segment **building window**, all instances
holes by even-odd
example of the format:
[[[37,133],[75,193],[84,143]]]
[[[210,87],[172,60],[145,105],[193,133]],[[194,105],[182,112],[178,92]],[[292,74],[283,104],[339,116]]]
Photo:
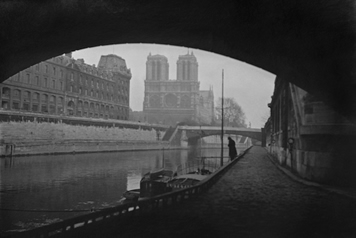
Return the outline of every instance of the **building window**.
[[[28,111],[30,111],[30,107],[29,103],[25,102],[23,104],[23,110]]]
[[[44,87],[47,87],[48,85],[48,79],[46,78],[44,78]]]
[[[12,109],[19,110],[19,102],[13,102]]]
[[[60,70],[60,77],[62,80],[63,76],[63,70]]]
[[[82,83],[82,75],[80,73],[79,77],[80,81],[79,79],[81,85]]]
[[[45,68],[45,73],[48,73],[48,65],[46,65]]]
[[[26,75],[27,79],[26,83],[30,84],[30,74],[28,74]]]
[[[88,94],[88,92],[86,88],[85,90],[85,96],[89,95]]]
[[[91,83],[92,88],[94,86],[94,82],[92,78]]]
[[[70,92],[73,92],[73,86],[70,86]]]
[[[14,91],[13,96],[15,98],[19,98],[20,96],[20,91],[18,90],[14,90],[13,93]]]
[[[71,73],[70,80],[73,81],[74,81],[74,75],[75,74]]]
[[[39,100],[39,94],[38,93],[34,93],[32,99],[36,101]]]
[[[32,111],[37,112],[38,112],[38,105],[37,104],[33,104],[32,107]]]
[[[60,90],[64,89],[63,88],[63,82],[61,80],[60,85]]]
[[[56,73],[56,69],[57,68],[53,67],[53,74],[55,77]]]
[[[55,80],[52,80],[52,88],[56,89],[55,88]]]
[[[41,112],[47,113],[48,111],[47,105],[43,104],[42,103]]]
[[[82,92],[82,88],[79,88],[79,94],[83,93]]]
[[[35,84],[38,86],[40,86],[40,83],[39,76],[36,76],[35,79]]]
[[[30,98],[30,92],[26,91],[24,93],[24,99],[29,100]]]
[[[48,100],[48,95],[44,94],[42,96],[42,101],[47,102]]]

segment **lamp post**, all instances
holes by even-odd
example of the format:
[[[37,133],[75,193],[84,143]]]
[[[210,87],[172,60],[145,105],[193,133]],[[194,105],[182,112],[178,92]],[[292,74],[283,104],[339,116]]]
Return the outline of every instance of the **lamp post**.
[[[223,133],[224,123],[224,68],[222,71],[222,113],[221,118],[222,116],[221,131],[221,151],[220,166],[223,166],[223,139],[224,131]]]

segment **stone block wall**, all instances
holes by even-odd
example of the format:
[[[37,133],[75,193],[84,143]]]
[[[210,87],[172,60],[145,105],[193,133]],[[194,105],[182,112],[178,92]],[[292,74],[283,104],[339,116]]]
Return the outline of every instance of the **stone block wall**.
[[[109,151],[140,150],[148,150],[155,149],[170,148],[170,142],[157,141],[156,129],[148,130],[111,127],[101,127],[89,126],[71,125],[59,123],[37,122],[4,122],[0,124],[0,156],[15,155],[43,154],[62,153],[92,152]]]
[[[60,140],[129,140],[157,141],[156,130],[139,130],[126,128],[108,127],[104,127],[71,125],[59,123],[48,123],[44,122],[40,123],[34,122],[6,122],[4,123],[0,123],[0,134],[1,138],[5,143],[16,142],[18,141],[23,142],[37,140],[57,141]]]
[[[274,157],[278,163],[304,179],[325,184],[346,187],[356,187],[356,175],[354,171],[356,167],[355,154],[349,150],[332,152],[328,151],[310,151],[295,149],[291,151],[278,146],[267,147],[267,149]]]

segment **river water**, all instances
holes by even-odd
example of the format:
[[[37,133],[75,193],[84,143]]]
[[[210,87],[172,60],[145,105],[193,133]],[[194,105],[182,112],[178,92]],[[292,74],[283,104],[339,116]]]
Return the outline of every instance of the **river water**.
[[[139,188],[139,181],[144,174],[154,169],[165,167],[174,171],[180,165],[198,160],[200,156],[205,156],[209,160],[220,164],[220,149],[206,149],[194,148],[189,150],[176,150],[142,151],[106,153],[55,155],[21,157],[9,158],[1,158],[0,171],[1,178],[0,183],[0,234],[22,231],[87,213],[92,211],[115,206],[119,204],[123,194],[126,190]],[[227,161],[228,150],[224,150],[225,161]]]

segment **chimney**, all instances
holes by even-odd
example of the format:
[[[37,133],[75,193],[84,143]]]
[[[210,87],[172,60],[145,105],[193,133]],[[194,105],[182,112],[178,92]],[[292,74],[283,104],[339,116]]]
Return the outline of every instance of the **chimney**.
[[[72,58],[72,52],[68,52],[70,53],[65,53],[65,57],[66,56],[70,58]]]

